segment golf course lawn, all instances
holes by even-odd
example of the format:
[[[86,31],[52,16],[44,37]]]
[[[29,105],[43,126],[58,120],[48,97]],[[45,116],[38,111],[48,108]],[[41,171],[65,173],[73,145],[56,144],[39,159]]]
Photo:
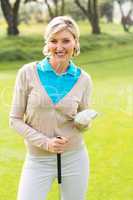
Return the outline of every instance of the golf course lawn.
[[[84,133],[84,138],[90,157],[90,171],[89,186],[87,194],[87,200],[133,200],[133,149],[132,144],[133,122],[133,44],[100,49],[96,49],[92,51],[87,51],[82,54],[74,61],[92,76],[93,82],[93,88],[92,107],[99,112],[99,116],[92,122],[92,128]],[[16,194],[20,173],[26,152],[22,137],[13,130],[10,129],[8,123],[8,116],[10,108],[12,92],[16,74],[16,69],[26,62],[24,61],[3,62],[0,63],[0,89],[0,167],[0,200],[16,200]],[[52,187],[50,194],[48,196],[48,200],[58,200],[58,194],[57,183],[55,182]]]

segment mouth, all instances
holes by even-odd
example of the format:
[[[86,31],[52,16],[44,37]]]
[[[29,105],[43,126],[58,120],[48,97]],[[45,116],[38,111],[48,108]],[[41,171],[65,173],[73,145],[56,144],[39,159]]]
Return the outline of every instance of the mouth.
[[[56,52],[56,55],[60,57],[63,57],[67,54],[64,52]]]

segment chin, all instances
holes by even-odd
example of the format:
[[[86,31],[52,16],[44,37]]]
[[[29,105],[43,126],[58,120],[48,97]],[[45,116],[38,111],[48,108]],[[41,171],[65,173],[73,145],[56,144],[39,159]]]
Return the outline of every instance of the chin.
[[[64,57],[57,57],[56,56],[57,60],[63,61],[67,61],[68,59],[68,57],[67,59],[65,55]]]

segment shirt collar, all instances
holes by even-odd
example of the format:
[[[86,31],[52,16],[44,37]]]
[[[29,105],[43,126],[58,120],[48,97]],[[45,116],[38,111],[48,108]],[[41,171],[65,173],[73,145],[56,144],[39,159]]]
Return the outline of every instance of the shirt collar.
[[[49,71],[53,71],[55,74],[55,71],[52,67],[48,60],[48,57],[45,58],[37,64],[39,64],[39,69],[44,72]],[[65,74],[69,74],[73,76],[75,76],[77,71],[77,68],[75,64],[71,61],[68,63],[70,63],[68,67],[66,72],[62,73]]]

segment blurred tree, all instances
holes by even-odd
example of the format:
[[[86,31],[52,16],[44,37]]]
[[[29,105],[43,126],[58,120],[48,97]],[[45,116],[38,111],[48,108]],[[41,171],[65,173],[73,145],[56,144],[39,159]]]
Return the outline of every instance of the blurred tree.
[[[18,21],[19,25],[21,23],[29,24],[32,19],[32,14],[31,16],[32,11],[32,7],[31,5],[30,9],[26,9],[28,8],[23,4],[21,4],[19,11],[19,17]]]
[[[133,1],[131,1],[132,5],[127,14],[125,16],[124,11],[122,5],[123,4],[123,0],[117,0],[118,3],[120,7],[121,17],[121,23],[125,32],[129,32],[130,25],[131,27],[133,24],[133,20],[131,16],[133,12]]]
[[[46,0],[45,1],[45,2],[47,6],[50,18],[51,19],[54,17],[61,15],[64,15],[65,5],[65,0],[53,0],[51,1],[53,5],[54,5],[53,7],[50,3],[50,1]]]
[[[86,17],[80,8],[76,5],[74,1],[70,0],[66,0],[65,13],[66,15],[70,15],[71,16],[76,20],[85,20],[86,18]],[[82,3],[84,3],[84,5],[87,5],[85,0],[82,0]]]
[[[65,0],[43,0],[47,7],[49,15],[49,18],[52,19],[52,18],[60,15],[64,15],[65,11]],[[25,0],[25,3],[33,1],[38,2],[40,1],[38,0]]]
[[[76,4],[82,11],[90,23],[92,28],[92,33],[95,34],[100,34],[101,31],[100,30],[99,22],[98,9],[98,1],[96,0],[88,0],[87,3],[87,8],[79,1],[81,0],[74,0]]]
[[[99,9],[100,17],[105,17],[108,23],[113,21],[113,1],[112,0],[110,1],[106,1],[108,0],[105,1],[100,3],[99,5]]]
[[[10,4],[12,3],[8,0],[0,0],[1,6],[2,11],[5,19],[8,25],[7,30],[8,35],[17,35],[19,34],[18,25],[18,13],[20,5],[21,0],[16,0],[14,4]]]

